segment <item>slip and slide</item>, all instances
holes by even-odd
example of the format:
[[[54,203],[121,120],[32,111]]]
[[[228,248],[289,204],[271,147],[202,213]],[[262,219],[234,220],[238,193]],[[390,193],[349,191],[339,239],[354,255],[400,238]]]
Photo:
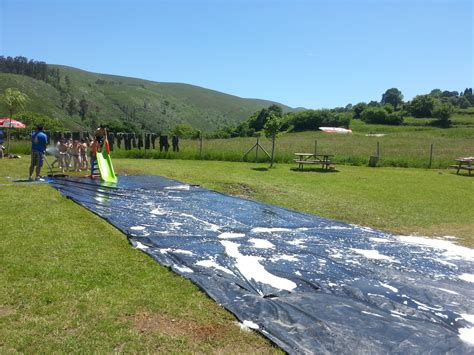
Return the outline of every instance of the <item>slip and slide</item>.
[[[451,240],[400,236],[286,209],[268,204],[238,198],[157,176],[123,176],[114,184],[76,177],[50,179],[50,184],[67,197],[103,218],[126,234],[131,244],[174,272],[192,281],[217,302],[234,314],[243,325],[259,332],[289,353],[439,353],[468,354],[474,352],[474,250],[453,244]],[[101,156],[104,181],[115,177],[110,157],[104,148]]]

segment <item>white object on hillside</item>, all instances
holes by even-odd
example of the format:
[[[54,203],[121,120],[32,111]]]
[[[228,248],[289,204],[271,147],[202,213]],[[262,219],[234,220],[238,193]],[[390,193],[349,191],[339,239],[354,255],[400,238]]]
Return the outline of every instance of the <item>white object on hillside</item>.
[[[338,127],[319,127],[320,130],[327,133],[334,133],[347,134],[352,133],[352,130]]]

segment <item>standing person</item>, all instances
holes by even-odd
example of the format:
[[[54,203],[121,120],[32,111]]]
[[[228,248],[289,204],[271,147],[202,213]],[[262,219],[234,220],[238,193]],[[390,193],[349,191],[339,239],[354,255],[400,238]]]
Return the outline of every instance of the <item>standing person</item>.
[[[66,139],[62,138],[59,143],[58,148],[60,160],[59,158],[59,164],[62,172],[67,171],[69,171],[67,153],[68,155],[68,149]]]
[[[85,139],[81,139],[80,147],[81,163],[81,168],[85,170],[89,169],[88,168],[88,164],[87,151],[88,145]]]
[[[107,132],[104,126],[102,125],[100,125],[100,126],[95,132],[94,136],[97,143],[97,151],[102,151],[102,148],[107,137]]]
[[[81,167],[81,151],[80,153],[81,146],[78,140],[74,140],[72,145],[71,148],[71,154],[73,161],[74,171],[79,172]]]
[[[96,163],[97,165],[97,160],[98,142],[94,139],[93,139],[90,146],[90,178],[93,178],[94,176],[94,170]]]
[[[47,135],[43,132],[44,128],[43,125],[38,125],[36,131],[32,133],[32,143],[31,162],[29,170],[29,179],[31,182],[33,172],[36,166],[36,180],[40,180],[41,176],[40,174],[44,159],[44,156],[48,142]]]

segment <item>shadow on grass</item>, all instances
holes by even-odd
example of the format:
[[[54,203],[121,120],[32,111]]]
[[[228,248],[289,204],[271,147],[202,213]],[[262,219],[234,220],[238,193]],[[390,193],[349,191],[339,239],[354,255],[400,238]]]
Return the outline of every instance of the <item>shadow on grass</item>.
[[[290,168],[291,171],[304,173],[305,172],[312,172],[329,173],[338,173],[339,171],[335,169],[314,168],[310,168],[300,169],[296,167],[294,168]]]
[[[453,172],[452,174],[451,172],[451,175],[463,177],[470,178],[474,178],[474,174],[462,173],[456,174],[458,173]]]
[[[257,171],[264,172],[269,170],[269,168],[261,167],[259,168],[251,168],[252,170]]]

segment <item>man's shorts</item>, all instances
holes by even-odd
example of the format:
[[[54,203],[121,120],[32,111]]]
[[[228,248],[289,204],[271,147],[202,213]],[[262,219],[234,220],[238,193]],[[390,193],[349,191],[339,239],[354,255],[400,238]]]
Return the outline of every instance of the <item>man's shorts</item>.
[[[32,151],[31,158],[31,166],[37,166],[42,167],[44,158],[44,153],[36,151]]]

